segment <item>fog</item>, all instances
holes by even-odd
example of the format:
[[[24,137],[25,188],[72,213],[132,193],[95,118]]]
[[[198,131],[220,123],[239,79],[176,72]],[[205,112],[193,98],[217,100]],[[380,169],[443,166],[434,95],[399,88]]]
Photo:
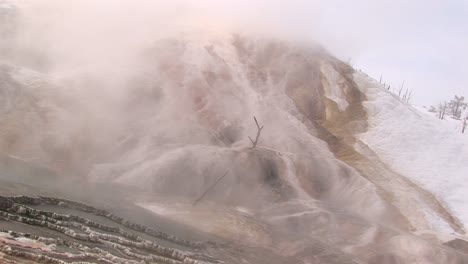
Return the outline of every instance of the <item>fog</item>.
[[[368,149],[367,157],[355,149],[359,142],[356,135],[367,128],[367,117],[362,103],[366,99],[353,80],[354,69],[345,61],[362,53],[368,46],[380,44],[391,25],[367,22],[371,20],[382,21],[381,12],[396,9],[395,1],[385,1],[377,5],[358,0],[353,8],[369,15],[355,19],[346,1],[288,1],[287,6],[284,1],[209,1],[53,0],[36,1],[16,0],[18,7],[0,41],[3,95],[11,96],[11,105],[19,105],[15,112],[9,108],[2,112],[7,117],[2,122],[2,152],[12,158],[32,162],[54,171],[59,178],[99,185],[117,184],[139,191],[127,192],[130,201],[175,212],[172,219],[227,239],[233,239],[228,234],[244,234],[235,238],[257,246],[270,247],[272,239],[281,252],[306,259],[312,257],[306,249],[317,236],[344,257],[353,256],[369,263],[410,263],[414,260],[453,263],[462,263],[464,256],[410,234],[411,230],[431,228],[423,211],[404,206],[419,198],[416,188],[401,197],[375,183],[381,175],[400,177],[382,165],[368,161],[379,158]],[[246,216],[271,226],[265,240],[244,233],[243,224]],[[201,209],[193,208],[193,202],[226,171],[228,175],[201,203]],[[257,133],[253,115],[264,125],[258,148],[252,148],[249,139]],[[222,232],[214,228],[226,209],[236,225],[221,222]],[[417,249],[406,249],[406,244],[414,244]],[[255,234],[256,227],[245,224]],[[415,9],[403,10],[411,15]]]
[[[213,1],[209,0],[143,1],[136,2],[122,0],[116,1],[57,1],[51,0],[39,1],[13,0],[21,5],[30,7],[23,16],[21,39],[16,45],[40,50],[56,68],[64,70],[63,65],[77,65],[103,63],[119,60],[123,63],[132,55],[159,36],[193,29],[249,33],[299,41],[320,43],[338,57],[370,73],[377,79],[383,72],[385,81],[397,88],[404,80],[408,88],[415,90],[414,101],[419,104],[435,104],[456,94],[466,94],[463,63],[467,56],[462,47],[466,45],[466,16],[468,9],[465,2],[453,0],[442,3],[438,1],[377,1],[359,0],[350,2],[341,0],[325,1],[306,1],[300,0],[288,1],[287,5],[282,1]],[[127,36],[124,40],[121,35]]]
[[[312,41],[321,43],[334,54],[343,59],[353,59],[367,49],[381,46],[404,24],[414,22],[407,18],[416,11],[417,5],[407,5],[393,1],[386,1],[376,4],[371,1],[353,1],[352,4],[346,1],[304,1],[300,0],[288,1],[286,6],[283,1],[192,1],[188,0],[164,1],[154,1],[144,0],[137,3],[127,0],[111,1],[107,0],[97,1],[64,1],[52,0],[38,1],[16,0],[19,5],[27,8],[22,11],[19,40],[15,45],[40,50],[54,64],[77,64],[121,60],[136,52],[156,39],[167,34],[171,35],[186,31],[200,30],[205,31],[238,32],[245,34],[260,35],[309,43]],[[402,21],[395,23],[388,21],[389,17],[386,12],[393,13],[398,10]]]
[[[140,53],[149,47],[157,39],[193,31],[238,32],[245,34],[266,35],[276,38],[289,39],[293,36],[299,39],[311,41],[313,34],[313,21],[296,12],[307,12],[307,15],[314,16],[314,7],[304,2],[291,2],[285,11],[281,2],[258,1],[253,3],[232,1],[172,1],[168,2],[143,0],[137,3],[130,1],[61,1],[47,0],[42,2],[32,1],[18,1],[23,8],[20,12],[20,16],[16,31],[14,47],[23,52],[13,53],[8,56],[24,56],[25,51],[44,57],[35,59],[47,65],[37,65],[50,72],[73,70],[89,67],[104,68],[113,64],[115,69],[129,63]],[[29,57],[29,63],[35,63]]]

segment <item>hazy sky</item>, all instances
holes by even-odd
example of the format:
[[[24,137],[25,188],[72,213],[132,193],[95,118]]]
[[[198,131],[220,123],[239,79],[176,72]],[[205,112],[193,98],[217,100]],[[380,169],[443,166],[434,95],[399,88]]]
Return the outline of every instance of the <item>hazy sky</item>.
[[[244,26],[259,24],[272,30],[285,31],[308,38],[316,39],[341,58],[346,60],[350,59],[353,65],[377,78],[383,73],[383,80],[397,88],[405,80],[405,86],[414,90],[414,102],[420,104],[433,104],[445,99],[449,99],[455,94],[468,95],[468,0],[292,0],[258,0],[256,1],[239,1],[227,2],[206,4],[205,9],[226,9],[229,15],[240,16]],[[196,5],[201,6],[200,1],[192,0]]]
[[[350,7],[357,20],[347,27],[353,34],[364,37],[353,39],[349,36],[361,49],[351,55],[355,66],[362,69],[377,78],[383,73],[383,79],[396,87],[405,79],[405,86],[415,90],[414,102],[418,104],[434,104],[441,100],[451,98],[455,94],[468,95],[468,0],[429,1],[414,0],[410,1],[394,0],[392,4],[384,5],[379,3],[386,1],[362,1],[360,8]],[[347,11],[336,11],[346,13],[349,20],[353,18]]]
[[[264,26],[271,25],[273,29],[278,26],[280,31],[290,31],[301,36],[316,39],[345,61],[349,59],[354,66],[377,78],[383,73],[383,80],[396,88],[405,80],[405,86],[414,90],[414,102],[423,105],[437,103],[441,100],[448,100],[455,94],[468,95],[468,0],[462,0],[301,0],[290,1],[282,0],[268,0],[242,4],[238,1],[226,10],[245,10],[239,13],[246,19],[251,19],[244,25],[260,23]]]
[[[127,40],[140,35],[148,35],[148,28],[157,24],[160,30],[171,31],[176,24],[198,24],[198,27],[216,30],[226,28],[234,31],[259,33],[293,39],[318,41],[334,54],[377,79],[383,72],[383,80],[396,88],[405,80],[405,86],[414,90],[414,102],[421,105],[435,104],[442,100],[448,100],[455,94],[468,95],[468,20],[468,0],[137,0],[10,0],[21,2],[28,2],[37,6],[60,6],[64,14],[53,27],[61,27],[58,36],[67,41],[77,32],[86,36],[98,36],[98,40],[112,39],[104,33],[120,27]],[[65,20],[81,22],[68,25]],[[90,24],[82,26],[84,21]]]

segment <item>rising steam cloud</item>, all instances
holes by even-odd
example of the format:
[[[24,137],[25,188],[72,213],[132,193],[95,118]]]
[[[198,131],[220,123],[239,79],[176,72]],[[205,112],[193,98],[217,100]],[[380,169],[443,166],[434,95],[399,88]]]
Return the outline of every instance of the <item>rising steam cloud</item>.
[[[14,46],[23,52],[18,54],[13,53],[7,56],[15,60],[19,56],[24,62],[37,67],[45,67],[50,72],[74,70],[84,67],[108,68],[112,64],[116,68],[131,63],[135,55],[145,50],[157,39],[196,30],[220,32],[239,32],[252,35],[308,42],[325,36],[321,25],[323,4],[313,1],[290,1],[285,9],[283,1],[195,1],[187,0],[165,1],[154,1],[144,0],[136,2],[128,0],[108,1],[109,0],[95,1],[88,0],[80,1],[67,1],[51,0],[39,1],[16,0],[21,9],[18,21]],[[34,62],[25,58],[24,51],[44,56]],[[350,41],[346,46],[342,45],[342,50],[349,50]]]
[[[447,263],[462,263],[464,257],[408,234],[413,226],[427,226],[424,213],[391,202],[389,198],[368,177],[380,172],[393,173],[382,165],[374,165],[354,148],[359,142],[355,135],[367,128],[366,113],[362,103],[366,99],[354,79],[354,69],[328,53],[315,42],[322,42],[343,58],[360,51],[353,45],[367,38],[346,35],[350,26],[331,32],[344,34],[342,39],[326,31],[330,23],[348,21],[344,11],[333,14],[337,7],[346,7],[345,1],[336,1],[326,4],[320,1],[215,1],[179,0],[175,1],[93,0],[11,0],[20,7],[6,36],[0,42],[0,59],[5,63],[35,70],[31,72],[18,67],[2,66],[6,86],[16,86],[34,95],[31,105],[24,108],[27,114],[40,108],[41,129],[32,129],[35,123],[12,117],[33,132],[18,141],[24,144],[8,153],[21,157],[28,155],[56,170],[61,177],[69,176],[88,181],[132,185],[147,192],[191,202],[221,175],[227,171],[230,175],[205,199],[215,206],[242,206],[257,221],[265,221],[276,228],[267,236],[277,235],[284,254],[306,254],[312,237],[322,238],[337,247],[336,251],[352,254],[371,263],[406,263],[399,260],[445,259]],[[258,148],[252,149],[248,140],[256,131],[253,115],[264,125]],[[189,221],[200,224],[213,216],[211,210],[206,217]],[[248,242],[270,246],[268,239]],[[397,201],[404,204],[414,198],[408,195]],[[406,250],[406,244],[418,245],[418,250]],[[369,1],[357,1],[356,5],[364,8]],[[383,7],[392,7],[391,1],[384,1]],[[353,162],[361,166],[358,170],[349,165]],[[39,89],[31,89],[39,81]]]

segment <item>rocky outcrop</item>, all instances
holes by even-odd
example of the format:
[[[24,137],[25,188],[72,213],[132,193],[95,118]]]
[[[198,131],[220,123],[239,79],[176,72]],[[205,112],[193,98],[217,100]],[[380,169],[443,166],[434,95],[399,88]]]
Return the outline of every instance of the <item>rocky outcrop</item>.
[[[34,197],[18,196],[16,197],[0,197],[0,218],[9,221],[38,227],[49,230],[52,234],[56,232],[64,235],[67,239],[60,238],[56,235],[47,238],[36,235],[6,230],[0,231],[0,233],[7,234],[16,243],[10,243],[6,240],[1,240],[0,252],[10,256],[27,259],[44,263],[65,263],[88,260],[103,261],[110,263],[142,263],[140,261],[173,264],[185,263],[190,264],[212,263],[200,260],[198,258],[211,259],[203,254],[203,249],[209,243],[195,242],[189,241],[128,221],[105,210],[95,208],[84,204],[60,199],[45,197]],[[37,206],[39,205],[49,205],[68,208],[104,218],[110,220],[116,224],[115,226],[106,225],[80,216],[59,214],[54,212],[35,209],[28,206]],[[21,239],[27,239],[45,245],[34,252],[29,252],[27,245],[21,248]],[[181,246],[184,250],[163,246],[154,241],[166,241]],[[65,253],[52,249],[60,247],[75,253]],[[156,239],[154,240],[146,239],[136,233],[144,234]],[[110,252],[107,248],[111,248],[114,252]],[[95,246],[90,247],[90,243]]]

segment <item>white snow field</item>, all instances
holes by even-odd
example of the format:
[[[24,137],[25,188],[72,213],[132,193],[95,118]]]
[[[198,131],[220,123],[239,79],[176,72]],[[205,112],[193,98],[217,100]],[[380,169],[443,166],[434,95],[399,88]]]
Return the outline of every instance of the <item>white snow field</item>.
[[[359,72],[354,75],[359,87],[366,95],[368,101],[364,102],[369,117],[369,127],[368,131],[360,135],[360,139],[376,152],[385,163],[395,171],[409,178],[419,185],[435,194],[439,200],[447,206],[450,211],[464,223],[465,227],[468,220],[468,137],[455,129],[453,123],[445,120],[440,120],[435,117],[414,108],[408,104],[400,101],[397,97],[386,90],[376,81],[363,73]]]

